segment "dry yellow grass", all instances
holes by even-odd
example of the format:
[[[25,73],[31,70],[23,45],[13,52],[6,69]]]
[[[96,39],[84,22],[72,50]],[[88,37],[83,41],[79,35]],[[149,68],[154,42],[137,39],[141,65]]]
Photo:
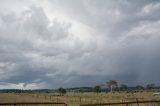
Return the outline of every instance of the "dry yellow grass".
[[[44,102],[51,101],[43,98],[34,98],[32,97],[28,94],[22,94],[8,93],[0,93],[0,103],[8,102],[6,103],[11,102],[39,102],[39,101]]]
[[[133,93],[135,94],[129,93],[112,93],[114,94],[108,93],[74,93],[68,93],[63,96],[55,96],[55,94],[53,93],[43,93],[31,94],[23,93],[19,94],[13,93],[1,93],[0,96],[0,100],[1,104],[3,102],[50,102],[48,101],[57,102],[64,102],[68,104],[70,106],[79,106],[81,104],[96,103],[100,103],[117,102],[131,101],[142,100],[160,100],[160,96],[153,96],[153,93],[151,92],[142,92],[140,93]],[[146,104],[148,105],[143,104],[138,106],[159,106],[159,104]],[[136,104],[134,105],[136,106]],[[134,106],[133,104],[132,106]]]

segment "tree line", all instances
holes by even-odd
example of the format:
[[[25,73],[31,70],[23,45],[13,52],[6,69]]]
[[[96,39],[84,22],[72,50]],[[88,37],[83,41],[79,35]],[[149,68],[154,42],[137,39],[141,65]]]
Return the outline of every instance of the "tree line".
[[[129,87],[125,84],[120,84],[122,85],[118,86],[118,82],[115,80],[110,80],[106,82],[106,84],[108,89],[108,91],[109,89],[112,94],[113,90],[116,91],[128,91],[129,89],[132,90],[146,90],[157,89],[155,88],[159,89],[160,89],[160,88],[155,86],[155,84],[151,83],[153,84],[147,84],[145,87],[141,85],[138,85],[133,87]],[[100,85],[96,85],[94,88],[94,92],[98,92],[97,93],[102,91],[102,89]]]
[[[94,92],[98,93],[103,92],[112,92],[110,93],[117,91],[125,91],[127,92],[136,91],[140,90],[139,91],[145,90],[150,91],[156,89],[157,91],[157,88],[159,92],[160,91],[160,87],[157,87],[155,84],[151,83],[152,84],[147,84],[145,87],[141,85],[138,85],[133,87],[129,87],[125,84],[120,84],[120,86],[116,80],[109,80],[104,83],[106,84],[95,85],[97,86],[92,87],[88,87],[72,88],[67,88],[69,89],[62,88],[62,87],[55,90],[53,89],[43,89],[31,90],[15,89],[1,89],[0,92],[3,93],[49,93],[54,92],[59,93],[60,97],[61,96],[68,92]]]
[[[117,91],[121,91],[125,92],[124,91],[133,93],[134,92],[142,91],[145,90],[149,91],[155,89],[159,89],[160,92],[160,87],[156,87],[155,84],[151,83],[153,84],[147,84],[145,87],[141,85],[138,85],[133,87],[129,87],[125,84],[122,84],[118,85],[118,82],[115,80],[107,80],[105,84],[97,85],[92,88],[90,88],[87,90],[78,89],[80,90],[76,92],[86,92],[84,91],[90,92],[94,92],[98,93],[103,92],[112,92],[110,93]],[[57,91],[59,91],[59,93],[63,95],[64,94],[67,92],[64,88],[61,88]],[[102,87],[104,87],[105,85],[107,89],[104,90]],[[62,89],[64,90],[61,90]]]

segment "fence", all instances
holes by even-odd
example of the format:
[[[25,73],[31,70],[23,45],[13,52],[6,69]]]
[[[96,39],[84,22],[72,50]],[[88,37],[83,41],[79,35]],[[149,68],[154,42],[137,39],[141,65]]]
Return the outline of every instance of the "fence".
[[[126,105],[127,106],[131,104],[137,104],[137,106],[139,106],[139,104],[143,103],[147,104],[145,103],[160,103],[160,100],[152,100],[148,101],[138,101],[126,102],[122,102],[108,103],[93,104],[84,104],[79,106],[97,106],[112,105]],[[14,102],[16,103],[0,103],[0,105],[11,105],[15,106],[20,105],[26,105],[24,106],[29,105],[60,105],[69,106],[65,103],[61,102],[57,103],[59,102],[16,102],[18,103]]]
[[[0,103],[0,105],[11,105],[15,106],[20,105],[26,105],[24,106],[29,105],[60,105],[69,106],[65,103],[61,102],[57,103],[59,102],[16,102],[18,103],[14,102],[16,103]]]
[[[131,104],[137,104],[137,106],[139,106],[139,104],[146,103],[144,104],[149,103],[160,103],[160,100],[152,100],[148,101],[139,101],[125,102],[119,102],[111,103],[107,103],[93,104],[84,104],[79,106],[98,106],[111,105],[111,106],[114,105],[126,105],[127,106]]]

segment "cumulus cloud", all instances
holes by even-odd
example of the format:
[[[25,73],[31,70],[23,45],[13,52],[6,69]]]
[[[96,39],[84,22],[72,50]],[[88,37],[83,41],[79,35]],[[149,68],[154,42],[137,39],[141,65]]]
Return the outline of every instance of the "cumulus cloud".
[[[159,1],[136,1],[120,0],[116,1],[106,0],[76,0],[62,1],[57,0],[40,2],[35,0],[19,2],[15,0],[15,2],[11,7],[9,1],[2,1],[1,4],[6,6],[0,7],[0,72],[1,79],[0,88],[7,88],[11,86],[13,88],[31,89],[44,88],[70,87],[77,86],[92,86],[98,83],[105,83],[106,80],[113,79],[117,80],[120,83],[126,83],[130,85],[152,83],[159,84],[158,79],[160,57],[159,54],[160,50],[159,45],[160,34],[159,36],[160,16],[158,12],[160,8]],[[16,10],[18,8],[21,10]]]

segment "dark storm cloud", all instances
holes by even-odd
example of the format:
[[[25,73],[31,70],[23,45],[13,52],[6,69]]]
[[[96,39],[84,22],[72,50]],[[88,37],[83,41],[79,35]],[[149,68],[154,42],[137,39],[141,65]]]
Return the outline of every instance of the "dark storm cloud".
[[[92,86],[97,84],[101,84],[110,79],[114,79],[121,83],[126,83],[130,85],[152,83],[160,84],[159,81],[160,46],[160,36],[159,32],[160,24],[160,17],[159,13],[160,7],[160,2],[155,0],[154,1],[144,0],[138,1],[120,0],[116,1],[108,0],[73,0],[65,1],[61,0],[45,1],[41,2],[37,1],[25,1],[20,2],[17,1],[11,6],[9,1],[1,1],[1,5],[6,5],[0,7],[0,77],[0,88],[22,88],[26,89],[45,88],[71,87],[80,86]]]

